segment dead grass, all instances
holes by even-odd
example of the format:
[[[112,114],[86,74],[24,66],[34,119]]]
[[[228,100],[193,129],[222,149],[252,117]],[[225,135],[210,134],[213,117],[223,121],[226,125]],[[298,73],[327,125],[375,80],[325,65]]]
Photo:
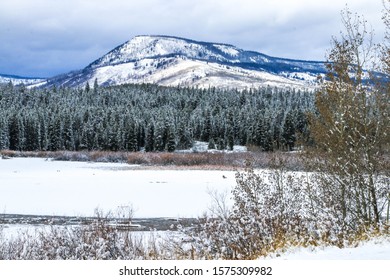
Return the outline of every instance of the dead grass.
[[[274,159],[282,159],[284,165],[286,169],[297,171],[298,170],[304,170],[304,164],[299,154],[278,152],[269,153],[261,152],[217,152],[213,153],[209,152],[195,153],[170,153],[164,152],[158,153],[132,152],[90,151],[21,151],[1,150],[0,153],[1,158],[22,157],[49,158],[60,161],[107,162],[124,162],[133,165],[140,165],[134,168],[157,169],[164,169],[175,170],[180,169],[213,170],[237,170],[248,167],[249,164],[254,168],[274,168],[276,163]]]
[[[133,153],[129,154],[126,161],[130,164],[158,165],[163,166],[171,165],[180,166],[223,166],[240,167],[244,165],[246,158],[246,154],[240,153],[210,153],[204,152],[206,153]]]
[[[276,159],[280,160],[281,158],[286,169],[293,170],[303,170],[304,166],[303,162],[298,154],[290,153],[275,153],[253,152],[228,153],[224,152],[212,153],[208,152],[198,153],[139,153],[129,153],[127,157],[127,163],[137,165],[141,165],[143,168],[158,167],[162,169],[192,169],[207,170],[211,169],[216,170],[234,170],[246,168],[250,165],[254,168],[274,168],[278,166]]]

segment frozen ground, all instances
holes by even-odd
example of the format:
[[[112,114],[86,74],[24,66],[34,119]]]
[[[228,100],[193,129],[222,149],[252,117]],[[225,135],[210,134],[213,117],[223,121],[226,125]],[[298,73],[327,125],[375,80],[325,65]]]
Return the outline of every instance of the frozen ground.
[[[135,211],[134,217],[171,217],[175,218],[186,217],[197,217],[210,207],[211,200],[207,190],[212,189],[220,191],[230,190],[235,184],[234,171],[170,170],[145,170],[133,169],[129,164],[113,163],[97,163],[53,161],[39,158],[12,158],[10,159],[0,159],[0,213],[16,214],[89,216],[94,214],[94,210],[98,207],[104,211],[115,210],[119,206],[132,204]]]
[[[387,238],[383,237],[379,237],[371,240],[362,242],[359,246],[350,248],[326,247],[302,248],[293,248],[289,249],[285,252],[281,252],[277,254],[273,254],[265,259],[286,260],[390,260],[390,237]]]
[[[95,163],[54,161],[37,158],[13,158],[11,159],[0,159],[0,213],[16,214],[89,216],[94,214],[94,209],[98,207],[106,211],[115,210],[118,206],[132,204],[135,210],[135,217],[143,218],[152,217],[170,217],[174,218],[199,216],[211,205],[211,199],[207,190],[229,191],[235,184],[234,171],[176,170],[147,170],[133,169],[131,165],[116,163]],[[390,238],[378,238],[362,244],[356,248],[347,248],[341,249],[334,247],[318,248],[293,248],[266,258],[278,260],[376,260],[390,260]],[[3,232],[6,236],[11,237],[26,230],[31,233],[35,231],[36,227],[29,225],[24,226],[20,225],[7,225]]]

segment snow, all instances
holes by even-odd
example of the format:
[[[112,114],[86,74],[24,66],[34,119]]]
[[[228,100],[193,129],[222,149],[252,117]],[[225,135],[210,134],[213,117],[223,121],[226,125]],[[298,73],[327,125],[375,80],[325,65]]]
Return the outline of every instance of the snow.
[[[309,82],[313,82],[313,83],[317,81],[319,75],[316,75],[312,73],[308,72],[281,72],[281,76],[282,75],[288,78],[295,79],[304,80]]]
[[[34,234],[37,229],[41,229],[44,227],[41,225],[37,226],[24,224],[13,224],[9,225],[0,225],[0,229],[1,237],[9,240],[17,237],[24,233],[26,233],[30,235]]]
[[[207,152],[208,150],[208,143],[206,142],[199,141],[195,141],[192,148],[191,147],[191,152]]]
[[[124,163],[98,163],[54,161],[50,159],[34,158],[12,158],[10,159],[0,159],[0,213],[11,214],[62,215],[93,215],[94,209],[98,207],[104,211],[115,210],[118,206],[132,204],[135,210],[134,218],[159,217],[197,217],[209,208],[212,200],[209,194],[212,189],[222,192],[229,191],[235,184],[235,171],[185,170],[143,170]],[[356,247],[349,247],[341,249],[336,247],[311,247],[307,248],[295,247],[280,251],[261,259],[270,260],[390,260],[390,237],[378,237],[362,242]],[[37,227],[30,225],[6,225],[2,232],[8,239],[23,232],[34,233]],[[199,142],[199,148],[205,143]]]
[[[22,236],[28,236],[32,239],[36,238],[41,233],[50,233],[54,228],[57,229],[71,228],[76,229],[79,225],[71,225],[62,226],[58,225],[54,227],[50,225],[42,225],[20,224],[11,224],[7,225],[0,225],[0,237],[4,239],[9,241],[14,240]],[[170,237],[174,236],[175,233],[170,231],[133,231],[131,233],[133,238],[142,241],[146,247],[149,241],[156,240],[162,241]]]
[[[262,86],[291,87],[303,89],[314,87],[317,76],[309,73],[294,72],[293,74],[286,73],[278,74],[264,71],[224,65],[223,63],[235,64],[246,60],[240,56],[245,56],[245,52],[233,46],[224,44],[214,44],[194,41],[180,38],[163,36],[137,36],[110,52],[98,60],[91,64],[92,73],[89,77],[89,84],[93,83],[95,79],[101,84],[150,83],[154,83],[165,86],[193,86],[201,88],[207,88],[211,86],[225,88],[235,88],[241,90],[251,88],[257,88]],[[260,54],[254,56],[249,55],[248,60],[253,62],[272,63],[267,57]],[[282,64],[284,59],[279,59]],[[286,60],[287,64],[292,63]],[[301,64],[303,62],[295,62]]]
[[[171,54],[184,54],[189,57],[198,57],[201,53],[203,58],[215,57],[220,60],[226,60],[221,56],[216,55],[198,43],[191,43],[190,41],[174,37],[156,36],[137,36],[132,39],[121,46],[117,51],[111,52],[104,56],[98,63],[93,65],[95,67],[107,66],[109,64],[113,64],[126,63],[130,61],[139,60],[147,58],[154,58],[159,56],[163,56]]]
[[[131,83],[153,83],[165,86],[192,86],[201,88],[218,87],[226,89],[236,89],[241,90],[265,86],[278,87],[290,87],[300,89],[313,89],[317,84],[316,73],[325,71],[322,63],[308,62],[268,57],[260,53],[246,51],[227,44],[200,42],[183,38],[164,36],[144,36],[135,37],[114,49],[82,70],[56,77],[47,81],[48,85],[52,84],[74,86],[85,86],[86,83],[93,84],[95,80],[104,85],[117,85]],[[293,66],[298,70],[291,74],[288,69],[283,73],[278,73],[281,65]],[[257,64],[257,68],[248,67],[247,62]],[[262,70],[263,64],[268,64],[267,69],[276,69],[268,71]]]
[[[136,218],[153,217],[197,217],[207,210],[211,203],[211,199],[208,192],[211,188],[222,192],[231,189],[235,184],[234,171],[185,170],[141,170],[124,163],[98,163],[53,161],[39,158],[13,158],[11,159],[0,159],[0,213],[17,214],[56,215],[92,215],[97,207],[105,211],[115,210],[118,206],[131,204],[134,208]]]
[[[291,248],[284,252],[275,253],[263,259],[286,260],[390,260],[390,237],[378,237],[370,240],[361,242],[360,246],[340,248],[334,246],[330,247],[295,248]]]
[[[208,146],[209,143],[207,142],[199,141],[195,141],[192,148],[190,150],[186,150],[180,151],[178,152],[208,152],[212,153],[221,152],[227,153],[232,152],[238,152],[240,153],[247,152],[247,148],[246,146],[236,145],[233,146],[233,150],[232,151],[228,150],[221,150],[209,149]]]
[[[232,46],[217,44],[212,45],[217,48],[223,52],[229,55],[235,57],[233,56],[238,56],[239,52],[237,49]]]
[[[36,78],[28,78],[16,77],[12,77],[4,76],[0,75],[0,84],[3,83],[7,83],[12,82],[13,85],[18,85],[23,84],[28,85],[33,84],[42,83],[46,80],[42,79]]]
[[[104,66],[94,69],[94,73],[90,78],[88,82],[92,85],[95,79],[101,84],[148,83],[155,83],[165,86],[196,86],[200,88],[208,88],[212,86],[223,88],[236,88],[240,90],[247,89],[248,87],[257,88],[263,86],[275,86],[284,87],[288,86],[303,89],[308,88],[308,81],[280,76],[263,71],[249,70],[239,67],[227,66],[216,63],[189,59],[178,56],[174,57],[165,57],[152,59],[148,58],[142,59],[135,62],[130,62],[121,64]]]

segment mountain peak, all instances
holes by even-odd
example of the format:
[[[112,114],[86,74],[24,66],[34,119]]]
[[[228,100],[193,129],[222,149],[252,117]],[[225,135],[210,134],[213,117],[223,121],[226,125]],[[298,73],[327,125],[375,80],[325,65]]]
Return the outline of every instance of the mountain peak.
[[[82,70],[56,77],[48,81],[48,85],[53,84],[71,86],[79,86],[97,79],[99,84],[112,85],[127,83],[153,83],[170,86],[189,86],[210,87],[208,86],[235,88],[241,89],[266,85],[304,87],[313,86],[318,75],[324,74],[326,70],[323,62],[315,62],[277,58],[253,51],[247,51],[229,44],[205,42],[165,35],[139,35],[120,45],[92,63]]]
[[[238,49],[232,45],[202,42],[183,38],[163,35],[141,35],[135,37],[123,44],[119,46],[88,66],[93,68],[111,65],[126,63],[143,59],[179,56],[185,57],[191,59],[216,61],[225,62],[238,62],[238,60],[234,60],[242,50]]]

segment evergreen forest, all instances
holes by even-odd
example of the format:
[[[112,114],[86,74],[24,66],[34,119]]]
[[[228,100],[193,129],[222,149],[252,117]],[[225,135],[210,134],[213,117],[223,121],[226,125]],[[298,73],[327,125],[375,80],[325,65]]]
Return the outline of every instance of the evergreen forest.
[[[226,90],[211,88],[206,89],[158,86],[149,84],[99,87],[95,81],[95,86],[82,88],[29,88],[8,84],[0,86],[0,150],[35,151],[48,151],[67,150],[71,151],[90,150],[121,151],[166,151],[170,152],[191,148],[195,140],[209,142],[209,149],[232,150],[234,145],[245,145],[260,151],[293,150],[296,145],[298,135],[307,140],[309,134],[306,113],[314,110],[314,96],[313,92],[287,88],[285,89],[266,87],[248,91]]]

